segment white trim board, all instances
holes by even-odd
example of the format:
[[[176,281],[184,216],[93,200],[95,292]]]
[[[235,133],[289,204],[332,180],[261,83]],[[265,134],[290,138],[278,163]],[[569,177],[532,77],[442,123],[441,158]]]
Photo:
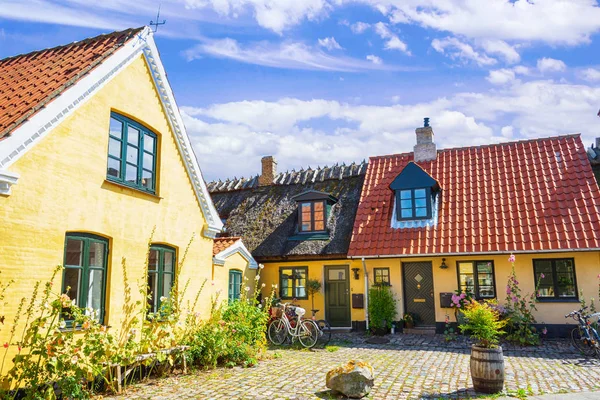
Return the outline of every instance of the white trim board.
[[[233,244],[214,256],[213,255],[213,260],[214,264],[222,266],[224,265],[227,258],[237,253],[239,253],[242,257],[248,261],[250,269],[257,269],[258,265],[247,248],[246,248],[241,239]]]
[[[169,83],[150,29],[146,26],[142,31],[75,84],[66,90],[58,97],[12,132],[10,136],[0,141],[0,170],[5,170],[91,97],[120,72],[134,61],[139,54],[143,54],[151,74],[165,113],[167,116],[187,172],[207,223],[202,232],[203,236],[213,239],[222,230],[223,224],[210,197],[188,135]],[[10,194],[10,186],[8,192],[3,194]],[[10,184],[18,183],[16,180]]]

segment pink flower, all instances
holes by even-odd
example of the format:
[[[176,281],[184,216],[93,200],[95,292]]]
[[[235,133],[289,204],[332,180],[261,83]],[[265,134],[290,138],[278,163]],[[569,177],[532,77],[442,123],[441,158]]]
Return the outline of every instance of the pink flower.
[[[513,296],[512,299],[513,302],[516,303],[518,302],[518,298],[515,296]]]
[[[542,331],[542,333],[543,335],[547,335],[548,332],[546,327],[544,327]]]
[[[545,277],[545,276],[542,272],[540,275],[541,280],[542,279],[546,278]]]
[[[508,260],[509,262],[514,263],[515,261],[515,256],[512,254],[511,254]]]
[[[511,294],[511,292],[512,292],[510,287],[508,284],[506,287],[506,292],[507,294]]]
[[[463,292],[462,294],[461,292],[460,299],[464,299],[466,296],[467,295]]]

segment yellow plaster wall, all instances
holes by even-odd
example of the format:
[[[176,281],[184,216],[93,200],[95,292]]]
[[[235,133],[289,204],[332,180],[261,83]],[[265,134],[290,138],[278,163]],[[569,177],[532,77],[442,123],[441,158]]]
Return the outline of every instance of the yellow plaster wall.
[[[242,272],[242,291],[247,287],[251,287],[250,291],[253,292],[256,284],[255,279],[258,270],[249,268],[249,262],[240,253],[234,253],[234,254],[226,258],[224,265],[213,265],[213,280],[211,284],[211,289],[213,294],[219,294],[219,299],[226,301],[228,297],[229,281],[229,271],[233,269],[238,270]]]
[[[11,322],[20,298],[30,296],[35,281],[49,279],[54,266],[62,264],[66,232],[87,232],[110,238],[106,303],[107,323],[116,329],[121,325],[124,285],[120,259],[125,258],[128,277],[132,285],[144,277],[147,243],[155,226],[153,242],[167,244],[176,248],[179,262],[190,239],[195,235],[180,276],[180,285],[190,280],[187,298],[192,300],[204,279],[211,279],[213,240],[201,237],[204,219],[144,59],[140,56],[8,169],[21,175],[10,196],[0,196],[0,281],[16,280],[5,297],[10,301],[2,313]],[[135,118],[158,134],[158,194],[154,196],[106,182],[109,121],[111,110]],[[0,342],[6,341],[7,329],[1,329]],[[201,301],[201,312],[208,309],[208,301]],[[139,296],[136,285],[132,290],[135,302]],[[55,281],[54,287],[60,290],[61,277]]]
[[[350,279],[350,294],[357,293],[364,293],[364,282],[361,262],[357,260],[343,259],[336,260],[309,261],[291,262],[264,263],[264,269],[261,275],[260,283],[266,283],[263,292],[263,297],[270,295],[271,285],[279,285],[279,269],[282,267],[308,267],[308,279],[316,279],[320,281],[322,286],[320,293],[315,294],[314,301],[314,308],[320,310],[316,315],[317,319],[326,319],[324,300],[324,276],[325,266],[349,266],[348,270]],[[351,308],[351,321],[364,321],[365,317],[365,309],[359,309]],[[306,300],[298,300],[297,304],[306,309],[309,318],[312,314],[310,310],[313,309],[311,302],[311,296]],[[360,268],[359,280],[355,280],[353,276],[352,268]],[[288,302],[291,300],[284,300]]]

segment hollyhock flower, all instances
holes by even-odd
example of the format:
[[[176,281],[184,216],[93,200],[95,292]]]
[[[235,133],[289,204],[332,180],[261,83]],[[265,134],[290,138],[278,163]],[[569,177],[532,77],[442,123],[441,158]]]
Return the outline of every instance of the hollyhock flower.
[[[261,287],[263,288],[267,285],[265,283],[262,283]]]
[[[547,335],[548,332],[546,327],[544,327],[542,331],[542,333],[543,335]]]
[[[466,295],[464,292],[460,294],[460,299],[465,299]]]
[[[517,297],[515,296],[513,296],[512,299],[513,302],[516,303],[519,301]]]
[[[509,262],[514,263],[516,258],[515,257],[513,254],[511,254],[508,260]]]
[[[256,279],[257,281],[260,279],[260,275],[257,274],[255,277],[255,281]]]
[[[82,324],[82,328],[85,330],[89,329],[91,326],[90,322],[87,320]]]
[[[73,364],[77,364],[78,360],[78,357],[77,356],[73,356],[71,359],[71,363]]]
[[[546,278],[545,277],[545,276],[542,272],[540,275],[541,280],[542,279]]]
[[[259,268],[262,269],[264,268],[264,265],[263,264],[259,264]]]
[[[511,294],[511,292],[512,292],[510,287],[508,284],[506,287],[506,292],[507,294]]]

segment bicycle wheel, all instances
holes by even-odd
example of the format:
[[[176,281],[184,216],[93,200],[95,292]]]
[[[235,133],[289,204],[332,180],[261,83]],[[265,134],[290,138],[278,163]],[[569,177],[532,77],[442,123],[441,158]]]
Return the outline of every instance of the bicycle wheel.
[[[310,348],[314,347],[317,342],[319,335],[319,329],[317,325],[314,321],[310,320],[303,320],[299,328],[299,334],[298,338],[301,344],[306,348]]]
[[[286,339],[287,335],[287,329],[285,323],[282,319],[276,319],[269,324],[268,331],[268,337],[271,342],[276,345],[282,345]]]
[[[594,350],[588,342],[583,331],[580,326],[574,328],[571,332],[571,336],[572,342],[577,351],[581,354],[585,356],[590,356],[594,355]]]
[[[318,343],[319,345],[324,347],[325,346],[330,342],[331,338],[331,333],[332,335],[330,324],[325,320],[317,320],[316,323],[320,331],[319,334]]]

